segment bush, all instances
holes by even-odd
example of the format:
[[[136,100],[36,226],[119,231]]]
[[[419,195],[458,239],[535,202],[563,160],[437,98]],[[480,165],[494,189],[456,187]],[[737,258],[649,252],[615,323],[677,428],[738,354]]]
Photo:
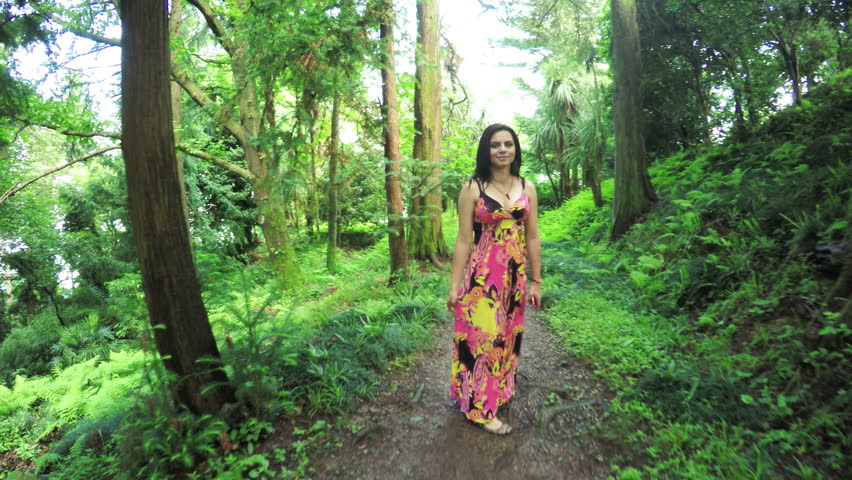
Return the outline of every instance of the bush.
[[[29,324],[15,329],[9,334],[0,346],[0,380],[10,388],[16,375],[23,375],[27,376],[42,375],[49,373],[51,368],[52,348],[59,338],[59,331],[56,318],[45,313],[32,319]]]

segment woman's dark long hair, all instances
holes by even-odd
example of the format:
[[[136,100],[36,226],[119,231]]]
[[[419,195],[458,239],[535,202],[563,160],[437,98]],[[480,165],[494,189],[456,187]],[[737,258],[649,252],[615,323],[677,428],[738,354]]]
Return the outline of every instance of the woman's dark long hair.
[[[490,145],[492,136],[499,131],[506,131],[510,133],[513,139],[515,146],[515,156],[510,167],[511,176],[520,177],[521,159],[521,149],[517,134],[512,128],[507,125],[501,124],[492,124],[485,129],[480,139],[476,157],[476,166],[473,178],[481,183],[489,183],[492,176],[490,154]]]

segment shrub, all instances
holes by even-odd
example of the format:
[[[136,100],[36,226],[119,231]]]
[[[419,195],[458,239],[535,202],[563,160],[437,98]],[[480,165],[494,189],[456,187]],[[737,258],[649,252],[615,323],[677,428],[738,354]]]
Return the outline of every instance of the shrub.
[[[55,317],[43,314],[32,319],[29,324],[15,329],[9,334],[0,346],[0,381],[10,387],[16,374],[30,376],[50,373],[52,356],[52,347],[57,341],[59,337],[58,325]]]

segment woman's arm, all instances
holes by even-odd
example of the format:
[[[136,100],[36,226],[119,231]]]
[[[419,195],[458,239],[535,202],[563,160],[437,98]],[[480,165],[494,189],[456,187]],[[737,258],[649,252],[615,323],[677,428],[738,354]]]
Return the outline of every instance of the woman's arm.
[[[477,197],[476,187],[470,182],[463,185],[458,199],[459,227],[453,254],[451,280],[447,305],[452,312],[458,299],[458,291],[463,281],[463,276],[471,251],[472,244],[474,211]]]
[[[539,307],[541,302],[541,243],[538,226],[538,210],[537,193],[533,184],[527,180],[527,196],[529,201],[530,211],[525,223],[525,237],[527,253],[528,294],[530,301],[534,307]]]

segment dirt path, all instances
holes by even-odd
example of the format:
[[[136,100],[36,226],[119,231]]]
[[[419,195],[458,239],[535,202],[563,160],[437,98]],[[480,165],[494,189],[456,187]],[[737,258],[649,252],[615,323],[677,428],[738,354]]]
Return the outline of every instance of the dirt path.
[[[312,455],[312,466],[316,469],[310,478],[323,479],[333,478],[390,480],[405,479],[566,479],[577,480],[606,478],[610,463],[605,449],[601,443],[587,434],[588,428],[600,420],[609,398],[605,389],[580,362],[563,348],[561,341],[544,322],[528,314],[518,380],[518,391],[508,406],[500,409],[500,418],[513,425],[513,433],[503,437],[492,435],[470,424],[448,397],[448,381],[451,353],[452,327],[449,320],[435,329],[434,347],[419,353],[411,369],[388,376],[377,397],[352,415],[353,421],[361,430],[345,437],[340,448]]]

